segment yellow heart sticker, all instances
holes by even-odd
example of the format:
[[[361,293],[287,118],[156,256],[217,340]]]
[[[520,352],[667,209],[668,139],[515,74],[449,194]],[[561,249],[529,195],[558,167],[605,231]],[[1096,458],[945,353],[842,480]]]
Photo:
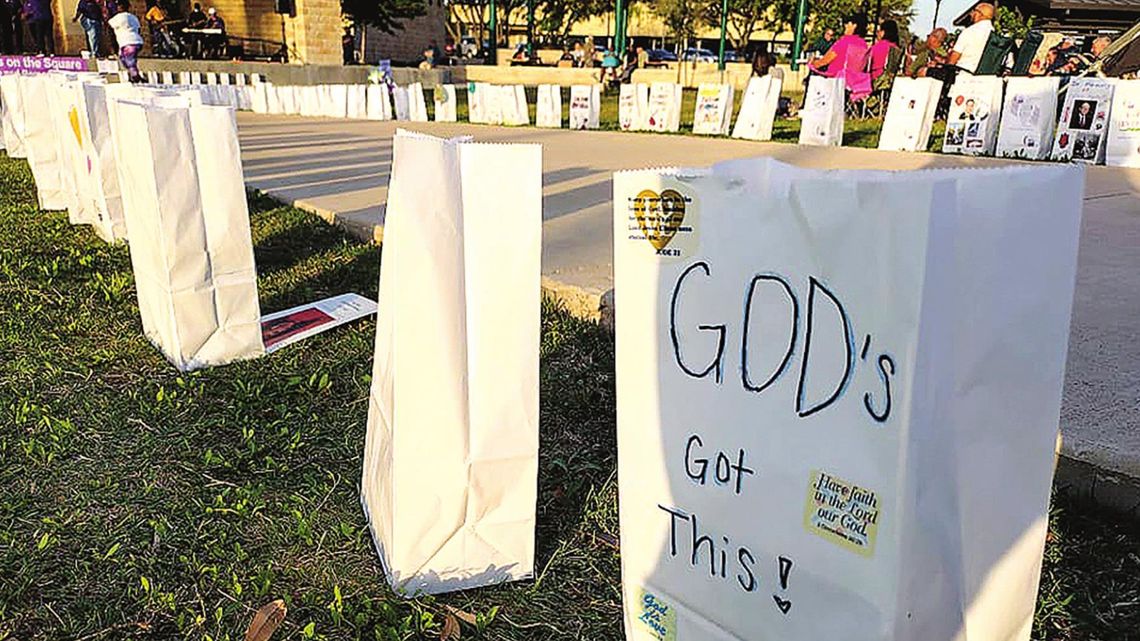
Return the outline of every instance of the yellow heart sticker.
[[[665,248],[673,239],[681,228],[686,212],[686,202],[684,196],[675,190],[668,189],[659,194],[651,190],[643,190],[634,198],[634,214],[640,228],[653,247],[659,251]]]

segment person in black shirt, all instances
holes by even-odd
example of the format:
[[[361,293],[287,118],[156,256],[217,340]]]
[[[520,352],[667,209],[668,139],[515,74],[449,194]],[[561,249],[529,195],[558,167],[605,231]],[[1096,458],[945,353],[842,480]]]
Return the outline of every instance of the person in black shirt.
[[[203,11],[200,3],[194,3],[192,9],[187,17],[187,26],[191,28],[203,28],[206,24],[208,19],[206,15]]]

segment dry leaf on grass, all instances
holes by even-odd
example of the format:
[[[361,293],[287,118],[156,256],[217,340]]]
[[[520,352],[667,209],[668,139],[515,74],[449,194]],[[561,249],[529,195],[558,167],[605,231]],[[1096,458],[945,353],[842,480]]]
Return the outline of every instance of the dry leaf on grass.
[[[267,604],[258,610],[250,624],[245,636],[245,641],[268,641],[281,624],[285,620],[287,609],[283,600],[278,599]]]
[[[449,613],[457,617],[464,622],[465,622],[472,626],[476,625],[477,618],[474,614],[461,610],[449,605],[445,606]]]
[[[445,614],[444,621],[440,635],[441,641],[459,641],[461,638],[461,631],[459,621],[451,612]]]

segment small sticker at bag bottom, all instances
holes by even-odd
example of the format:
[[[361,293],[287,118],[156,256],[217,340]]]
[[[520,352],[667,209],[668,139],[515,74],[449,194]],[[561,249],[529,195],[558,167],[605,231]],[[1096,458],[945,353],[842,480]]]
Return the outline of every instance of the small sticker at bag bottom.
[[[813,470],[810,477],[804,515],[804,526],[809,532],[817,535],[848,550],[870,558],[874,552],[879,513],[878,498],[875,492],[819,470]]]
[[[635,624],[643,633],[642,638],[653,639],[657,641],[676,641],[676,612],[673,606],[667,602],[663,598],[641,587],[638,591],[638,600],[634,610]]]

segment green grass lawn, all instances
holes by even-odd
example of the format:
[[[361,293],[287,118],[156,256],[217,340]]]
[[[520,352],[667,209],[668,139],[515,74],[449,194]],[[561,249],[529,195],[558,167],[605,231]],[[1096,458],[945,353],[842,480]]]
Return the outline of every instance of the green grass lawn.
[[[463,638],[596,641],[622,639],[618,571],[612,340],[598,325],[575,319],[551,303],[543,305],[541,442],[536,581],[407,602],[393,596],[383,580],[358,500],[374,323],[362,322],[321,335],[261,359],[189,374],[178,374],[141,335],[127,248],[106,246],[86,228],[70,227],[65,214],[38,212],[27,166],[0,155],[0,507],[0,639],[241,639],[254,610],[276,597],[288,602],[289,618],[274,639],[434,639],[452,608],[477,616],[477,625],[463,623]],[[1035,636],[1050,640],[1119,640],[1140,637],[1140,527],[1060,498],[1055,502]],[[376,296],[380,252],[308,214],[253,196],[251,210],[263,310],[272,311],[346,290]]]
[[[844,146],[872,148],[877,147],[883,119],[850,117],[844,122]],[[602,92],[599,119],[600,130],[619,131],[618,90]],[[777,142],[797,143],[801,123],[798,118],[777,118],[774,123],[772,140]],[[682,105],[680,132],[666,135],[691,135],[697,89],[688,88],[684,90]],[[927,150],[935,152],[941,151],[945,125],[942,120],[934,124]],[[466,90],[460,86],[457,90],[457,117],[460,122],[468,121],[468,112]],[[537,87],[526,87],[531,124],[536,121]],[[563,127],[569,122],[569,87],[562,89],[563,117]],[[734,94],[733,124],[741,107],[743,93],[738,91]],[[796,106],[802,101],[803,91],[786,91],[782,95],[789,97]],[[432,90],[428,90],[426,101],[430,118],[434,119],[434,103]]]

